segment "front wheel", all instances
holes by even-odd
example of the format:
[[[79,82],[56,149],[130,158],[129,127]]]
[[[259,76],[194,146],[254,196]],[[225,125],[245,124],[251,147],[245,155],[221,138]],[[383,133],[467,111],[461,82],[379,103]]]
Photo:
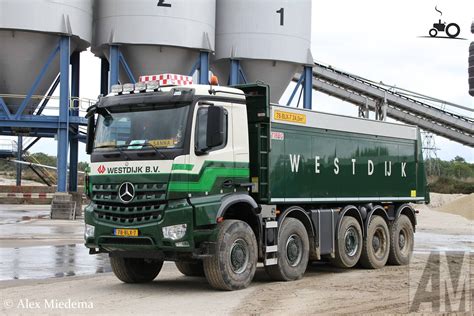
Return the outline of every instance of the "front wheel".
[[[386,222],[383,217],[375,215],[371,219],[367,230],[367,234],[364,240],[362,253],[361,254],[360,262],[363,267],[373,269],[378,269],[383,267],[387,262],[389,254],[390,244],[390,233]]]
[[[433,28],[434,29],[430,29],[429,32],[430,37],[436,37],[438,33],[438,32],[437,30]]]
[[[218,225],[218,233],[216,243],[216,253],[211,257],[204,258],[204,269],[205,275],[209,283],[213,288],[221,290],[237,290],[245,288],[250,284],[255,274],[257,262],[257,246],[255,234],[247,223],[239,220],[226,220]]]
[[[150,282],[154,280],[161,270],[164,261],[159,260],[139,258],[110,257],[110,261],[112,269],[117,278],[126,283],[139,283]]]
[[[413,251],[414,243],[414,232],[412,224],[409,218],[405,215],[400,215],[397,219],[393,224],[391,228],[391,241],[390,252],[388,262],[393,265],[405,265],[409,263]]]
[[[271,265],[265,267],[267,273],[271,279],[279,281],[288,281],[300,279],[304,274],[307,268],[309,253],[309,238],[305,226],[298,220],[294,218],[286,218],[281,225],[278,241],[278,260],[276,265]]]

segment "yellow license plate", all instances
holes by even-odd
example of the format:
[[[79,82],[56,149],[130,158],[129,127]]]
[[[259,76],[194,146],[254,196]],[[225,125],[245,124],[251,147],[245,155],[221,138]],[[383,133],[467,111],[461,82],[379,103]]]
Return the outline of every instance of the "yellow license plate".
[[[134,237],[138,236],[138,229],[114,229],[114,235],[117,236]]]

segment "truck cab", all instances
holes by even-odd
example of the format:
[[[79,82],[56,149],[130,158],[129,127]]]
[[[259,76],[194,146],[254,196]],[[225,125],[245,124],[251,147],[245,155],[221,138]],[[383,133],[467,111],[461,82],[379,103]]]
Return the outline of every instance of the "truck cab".
[[[246,200],[250,191],[247,116],[244,93],[236,89],[223,87],[198,85],[174,86],[155,86],[147,84],[142,90],[127,90],[127,86],[115,86],[111,94],[102,98],[89,111],[88,141],[87,150],[91,157],[90,171],[88,175],[86,189],[91,201],[85,211],[86,233],[85,237],[86,245],[93,252],[107,252],[114,256],[148,257],[184,261],[209,254],[211,236],[224,206],[221,200]]]

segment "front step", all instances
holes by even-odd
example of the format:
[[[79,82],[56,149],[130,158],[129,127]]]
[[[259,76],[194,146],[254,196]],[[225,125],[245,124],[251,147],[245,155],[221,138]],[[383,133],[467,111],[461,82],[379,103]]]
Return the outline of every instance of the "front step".
[[[265,226],[264,237],[265,245],[264,264],[265,266],[276,265],[278,262],[278,221],[274,220],[265,221]]]

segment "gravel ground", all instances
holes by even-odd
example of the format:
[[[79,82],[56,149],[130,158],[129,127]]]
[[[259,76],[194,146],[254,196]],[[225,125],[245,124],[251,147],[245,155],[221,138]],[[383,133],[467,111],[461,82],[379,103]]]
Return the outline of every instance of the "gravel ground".
[[[124,284],[117,280],[112,273],[42,279],[5,280],[0,282],[0,314],[105,314],[109,315],[126,314],[232,314],[236,315],[259,314],[308,314],[325,313],[352,314],[369,313],[444,312],[450,309],[472,314],[473,289],[470,271],[474,271],[472,256],[473,242],[473,222],[461,216],[434,211],[420,204],[414,256],[411,265],[402,267],[388,266],[379,270],[368,270],[360,268],[342,270],[323,263],[310,264],[303,279],[293,282],[271,282],[266,275],[263,267],[259,267],[253,283],[245,290],[230,292],[215,291],[210,288],[204,278],[185,277],[180,274],[172,263],[166,263],[161,273],[153,283],[136,285]],[[436,284],[432,278],[433,287],[419,295],[415,295],[420,287],[421,277],[430,266],[444,272],[441,277],[442,282],[450,275],[459,276],[461,282],[453,283],[466,285],[465,305],[459,306],[462,297],[459,293],[447,304],[443,299],[444,283]],[[72,234],[64,243],[70,243],[70,239],[77,239],[77,243],[82,243],[78,236],[80,228],[73,229],[65,224]],[[9,223],[4,225],[21,225],[25,228],[48,220],[34,219],[18,224]],[[3,239],[2,247],[18,247],[12,240]],[[457,251],[455,256],[446,256],[444,251]],[[38,308],[25,308],[27,301]],[[74,259],[79,262],[85,260],[82,255]],[[79,307],[73,308],[71,304],[83,304]],[[55,306],[66,305],[70,307],[51,307],[51,303]],[[434,305],[421,301],[434,301]],[[59,243],[56,234],[53,242]],[[19,247],[36,245],[30,243]],[[40,244],[44,246],[44,235]],[[77,221],[77,227],[83,225]],[[440,302],[438,309],[435,302]]]

